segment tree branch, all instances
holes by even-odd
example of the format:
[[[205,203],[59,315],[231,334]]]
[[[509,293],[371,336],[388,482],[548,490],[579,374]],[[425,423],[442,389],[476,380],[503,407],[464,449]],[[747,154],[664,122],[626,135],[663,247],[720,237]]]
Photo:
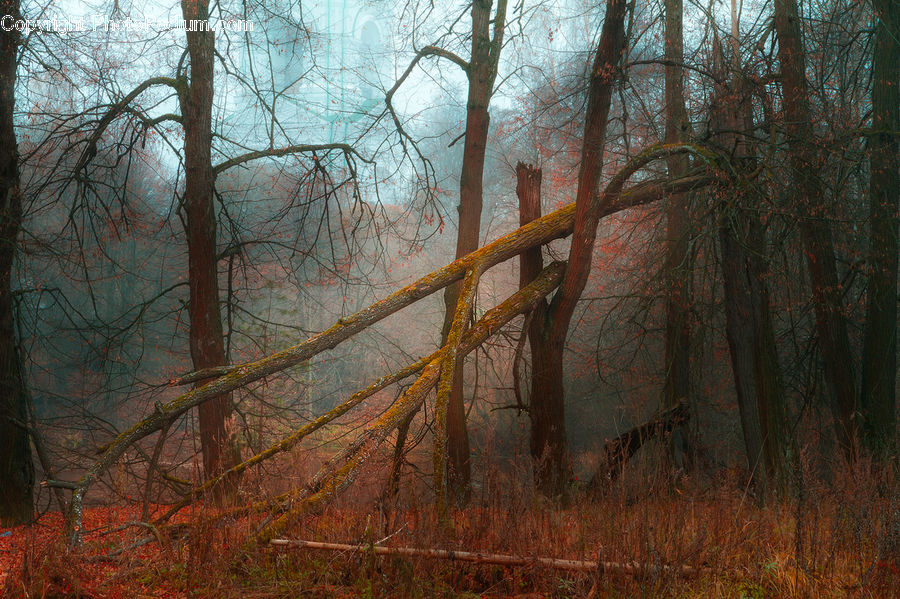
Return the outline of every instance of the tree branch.
[[[345,154],[349,154],[354,155],[364,162],[371,163],[372,161],[360,155],[358,151],[350,145],[345,143],[331,143],[327,144],[301,144],[288,146],[280,148],[271,148],[263,150],[252,151],[229,159],[213,167],[213,171],[216,176],[229,169],[244,163],[267,157],[278,157],[295,154],[319,151],[340,150]]]

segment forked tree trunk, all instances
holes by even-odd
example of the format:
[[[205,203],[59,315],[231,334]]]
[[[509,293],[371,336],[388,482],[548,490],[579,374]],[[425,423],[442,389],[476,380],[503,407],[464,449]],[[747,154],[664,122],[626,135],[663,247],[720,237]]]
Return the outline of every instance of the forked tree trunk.
[[[590,270],[598,223],[609,196],[597,193],[602,169],[605,138],[612,93],[617,76],[617,69],[626,46],[624,23],[627,10],[627,0],[607,0],[605,18],[590,75],[589,93],[577,190],[574,227],[568,262],[563,282],[552,301],[541,338],[545,353],[543,372],[538,373],[539,388],[533,389],[531,401],[546,402],[553,400],[537,398],[537,394],[563,396],[563,353],[572,316],[586,284]],[[539,471],[541,478],[537,484],[539,491],[550,497],[566,497],[569,472],[567,446],[549,448],[554,453],[546,458],[546,465],[552,469]],[[564,420],[551,433],[555,438],[565,439]]]
[[[564,487],[566,480],[556,480],[561,476],[568,477],[567,448],[565,421],[565,403],[561,380],[546,376],[555,369],[548,362],[548,347],[543,338],[548,312],[547,299],[541,299],[532,310],[528,330],[522,333],[528,335],[532,366],[528,412],[530,420],[530,451],[533,463],[535,484],[544,494],[555,495],[559,487]],[[517,181],[516,190],[519,202],[520,227],[541,217],[541,170],[519,162],[516,167]],[[542,249],[539,245],[520,254],[520,289],[533,281],[543,269]]]
[[[14,323],[15,316],[12,294],[12,271],[22,219],[22,211],[17,144],[14,126],[15,87],[18,50],[22,35],[13,28],[9,31],[0,30],[0,526],[7,527],[30,522],[32,518],[34,472],[27,429],[28,421],[27,398],[24,379],[21,372]],[[19,0],[1,0],[0,14],[20,18]]]
[[[675,194],[670,198],[666,208],[666,281],[668,285],[666,300],[666,323],[663,407],[668,408],[689,400],[690,393],[691,289],[692,267],[688,243],[690,232],[689,194]],[[683,0],[665,0],[665,104],[666,116],[665,139],[666,143],[680,143],[690,138],[691,128],[685,106],[683,60]],[[669,176],[675,178],[685,175],[690,167],[688,157],[682,154],[669,157],[667,163]],[[686,427],[680,425],[672,434],[680,439],[682,446],[688,440]],[[678,457],[683,452],[675,452],[673,457]]]
[[[213,199],[214,175],[211,160],[214,53],[214,33],[210,31],[187,31],[187,46],[190,64],[190,78],[186,92],[180,97],[185,139],[185,187],[182,207],[185,213],[189,263],[189,288],[190,348],[194,370],[226,365],[226,361],[219,299],[216,242],[216,214]],[[199,425],[205,477],[212,477],[231,467],[239,461],[230,429],[232,406],[229,392],[199,406]],[[206,20],[208,16],[208,2],[204,0],[181,0],[184,20]],[[222,491],[217,491],[216,500],[222,499]]]
[[[456,259],[468,254],[479,247],[481,217],[483,197],[483,177],[487,139],[490,119],[489,105],[496,77],[505,28],[506,0],[499,0],[494,20],[493,39],[491,35],[491,16],[492,0],[474,0],[472,7],[472,53],[466,71],[468,82],[467,113],[462,168],[460,178],[460,197]],[[448,485],[458,503],[467,502],[470,492],[471,475],[470,454],[463,394],[464,370],[461,363],[456,369],[452,383],[447,415]],[[446,340],[453,320],[461,285],[456,282],[445,290],[445,317],[442,332],[442,345]]]
[[[870,239],[866,323],[862,372],[861,407],[865,441],[870,450],[883,455],[896,444],[897,313],[898,241],[900,234],[900,186],[898,145],[900,125],[900,16],[900,4],[895,0],[876,0],[874,4],[878,21],[876,25],[872,91],[873,132],[869,140],[870,166]]]
[[[778,55],[781,66],[783,100],[789,159],[796,190],[795,204],[799,214],[799,228],[812,288],[812,297],[815,314],[818,346],[823,362],[823,374],[830,392],[838,442],[847,456],[853,458],[856,435],[856,397],[852,355],[846,323],[842,307],[842,288],[838,275],[832,233],[824,200],[825,194],[818,175],[820,164],[812,126],[808,86],[805,69],[805,58],[796,0],[779,0],[774,3],[774,25],[778,38]]]

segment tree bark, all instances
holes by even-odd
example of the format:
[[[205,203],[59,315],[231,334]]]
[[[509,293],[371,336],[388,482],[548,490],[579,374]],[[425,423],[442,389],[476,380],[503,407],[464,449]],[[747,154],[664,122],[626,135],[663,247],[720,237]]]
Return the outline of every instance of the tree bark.
[[[533,475],[536,486],[543,494],[553,496],[567,483],[568,469],[564,395],[560,379],[549,378],[546,373],[561,370],[561,365],[551,364],[554,355],[562,355],[562,351],[551,353],[543,342],[542,333],[547,324],[548,306],[546,299],[542,299],[533,307],[527,332],[532,360],[531,387],[528,408],[530,423],[530,452],[533,464]],[[520,227],[541,217],[541,170],[519,162],[516,168],[520,218]],[[534,247],[520,254],[520,288],[527,286],[543,270],[542,247]],[[565,480],[556,480],[560,476],[564,476]]]
[[[900,4],[896,0],[876,0],[874,4],[878,21],[876,25],[872,91],[872,134],[869,139],[870,169],[870,233],[866,317],[860,403],[865,444],[875,454],[886,454],[896,443],[897,314],[898,242],[900,231],[900,156],[898,150],[900,118]]]
[[[189,259],[189,290],[190,346],[193,368],[197,370],[225,365],[226,361],[219,298],[216,241],[216,214],[213,201],[214,173],[211,160],[213,83],[214,63],[214,32],[188,29],[186,33],[190,68],[190,79],[186,92],[180,97],[185,139],[185,186],[183,203]],[[205,477],[211,478],[238,463],[237,452],[231,430],[231,393],[225,393],[199,406],[199,427]],[[187,21],[208,19],[208,2],[204,0],[182,0],[183,17]],[[219,490],[215,495],[217,502],[225,496]]]
[[[577,303],[586,284],[590,270],[597,226],[610,196],[597,194],[602,169],[606,130],[612,95],[618,67],[625,49],[625,37],[624,22],[627,11],[627,0],[607,0],[605,18],[591,70],[588,103],[584,129],[583,144],[576,196],[575,219],[569,258],[563,282],[552,301],[541,337],[545,353],[543,371],[535,373],[537,383],[533,389],[531,401],[548,403],[553,401],[552,397],[545,399],[537,398],[538,394],[548,396],[564,396],[563,379],[563,353],[570,323]],[[552,449],[554,457],[546,466],[552,469],[540,472],[542,479],[536,484],[539,491],[550,497],[566,498],[569,473],[567,447]],[[555,424],[548,436],[565,441],[565,421]]]
[[[760,500],[764,501],[773,493],[779,494],[786,490],[788,464],[786,431],[785,398],[770,308],[770,299],[767,281],[769,276],[764,229],[757,210],[761,200],[753,191],[753,185],[736,186],[730,193],[729,200],[719,211],[719,235],[726,321],[726,332],[749,470]],[[732,67],[726,70],[719,41],[715,38],[714,69],[727,84],[717,85],[712,117],[718,143],[732,152],[736,166],[746,172],[754,170],[756,161],[750,144],[742,132],[753,130],[752,107],[740,60],[736,3],[732,1]]]
[[[471,59],[466,68],[468,87],[466,124],[462,168],[460,178],[460,194],[457,244],[455,257],[459,258],[479,248],[481,216],[483,199],[483,177],[487,139],[490,121],[489,104],[497,74],[499,57],[503,42],[507,0],[499,0],[494,21],[493,39],[490,32],[492,0],[475,0],[472,4],[472,44]],[[470,494],[471,480],[470,452],[463,395],[464,369],[461,363],[455,371],[451,386],[447,417],[448,487],[459,504],[467,502]],[[442,333],[442,344],[447,341],[460,292],[460,284],[452,284],[445,289],[445,315]]]
[[[665,372],[663,395],[663,407],[668,408],[690,399],[691,294],[692,266],[688,243],[691,229],[688,206],[689,194],[675,194],[670,198],[666,208],[667,227],[666,232],[666,280],[668,284],[666,299]],[[665,142],[676,143],[686,141],[691,135],[691,128],[685,105],[683,58],[683,0],[665,0],[665,103],[666,113]],[[682,177],[690,167],[687,155],[673,155],[667,159],[668,174],[673,178]],[[673,440],[683,448],[687,445],[688,430],[680,425],[674,433]],[[677,462],[685,451],[676,451],[675,443],[669,443],[670,453]]]
[[[797,191],[795,203],[799,213],[799,229],[811,283],[818,344],[823,363],[823,374],[829,389],[838,441],[848,458],[853,458],[856,435],[856,397],[852,355],[846,321],[842,309],[842,290],[838,275],[832,234],[824,199],[824,190],[817,176],[819,167],[811,118],[808,83],[806,79],[805,58],[796,0],[780,0],[774,3],[774,25],[778,38],[778,55],[781,66],[783,99],[789,162]]]
[[[0,30],[0,526],[8,527],[30,522],[33,515],[33,494],[34,472],[29,442],[27,397],[15,333],[15,312],[12,294],[12,269],[15,259],[22,218],[22,207],[17,146],[14,123],[15,88],[18,50],[21,39],[21,33],[13,29],[9,31]],[[20,18],[19,0],[1,0],[0,14]]]

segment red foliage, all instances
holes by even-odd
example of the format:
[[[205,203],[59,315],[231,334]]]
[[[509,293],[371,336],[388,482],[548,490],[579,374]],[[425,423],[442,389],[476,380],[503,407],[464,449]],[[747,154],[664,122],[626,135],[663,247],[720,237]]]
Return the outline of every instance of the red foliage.
[[[137,578],[128,575],[129,568],[123,568],[123,562],[100,557],[134,541],[147,531],[130,525],[139,519],[140,506],[88,508],[84,515],[85,538],[90,545],[90,551],[82,552],[67,548],[62,535],[64,521],[62,515],[57,512],[48,513],[31,525],[8,529],[0,528],[0,597],[66,597],[115,599],[152,596],[185,597],[185,593],[172,588],[161,587],[157,580],[150,587]],[[128,552],[127,561],[149,564],[159,561],[165,550],[159,543],[152,543]]]

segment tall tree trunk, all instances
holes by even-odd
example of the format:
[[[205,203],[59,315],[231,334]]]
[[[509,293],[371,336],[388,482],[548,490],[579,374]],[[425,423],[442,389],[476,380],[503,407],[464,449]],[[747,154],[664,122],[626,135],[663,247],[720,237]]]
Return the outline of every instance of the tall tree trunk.
[[[31,521],[33,513],[33,491],[34,473],[27,429],[28,415],[25,382],[20,367],[14,324],[14,305],[12,295],[12,270],[22,218],[22,211],[17,144],[14,127],[15,88],[18,50],[21,34],[13,28],[11,31],[0,30],[0,526],[13,526]],[[20,17],[19,0],[1,0],[0,14]]]
[[[670,408],[690,398],[690,344],[691,336],[690,317],[691,289],[690,282],[692,274],[688,244],[690,230],[688,205],[689,195],[682,193],[671,196],[666,208],[667,224],[666,237],[667,251],[665,272],[668,286],[666,301],[665,369],[663,408]],[[690,138],[691,128],[685,105],[683,75],[683,0],[665,0],[665,104],[666,114],[665,143],[680,143]],[[671,155],[667,160],[669,178],[678,178],[687,173],[689,166],[687,154]],[[680,424],[672,433],[684,444],[687,438],[686,424]]]
[[[870,239],[866,323],[862,372],[861,407],[866,445],[875,453],[882,453],[894,446],[896,433],[897,317],[898,239],[900,232],[900,187],[898,145],[900,125],[900,19],[900,4],[895,0],[876,0],[874,4],[878,21],[876,25],[872,91],[873,133],[869,139],[870,167]]]
[[[214,175],[211,162],[212,117],[214,57],[214,33],[210,31],[188,31],[186,35],[190,67],[190,81],[181,103],[185,141],[185,187],[183,205],[186,216],[186,232],[189,256],[189,288],[190,346],[193,368],[197,370],[224,365],[226,361],[219,300],[216,243],[216,215],[213,200]],[[212,477],[239,462],[230,429],[232,407],[230,394],[224,394],[199,406],[199,424],[205,476]],[[187,21],[208,19],[208,3],[204,0],[182,0],[183,17]],[[220,492],[216,500],[223,499]]]
[[[490,30],[492,0],[474,0],[472,7],[472,54],[466,69],[468,82],[467,114],[462,168],[460,179],[460,199],[456,258],[461,257],[477,249],[479,245],[483,192],[483,175],[490,118],[489,105],[496,77],[505,28],[506,0],[499,0],[494,20],[493,39]],[[463,394],[464,370],[461,363],[454,373],[447,413],[448,485],[458,503],[467,502],[470,493],[471,475],[470,454]],[[442,334],[442,344],[447,340],[460,292],[460,283],[448,287],[445,292],[445,316]]]
[[[575,221],[568,262],[563,282],[552,300],[541,336],[545,354],[543,371],[535,374],[540,384],[533,387],[531,401],[550,402],[553,398],[541,399],[538,394],[563,396],[563,353],[570,323],[577,303],[586,285],[591,266],[597,226],[604,208],[601,196],[597,193],[602,170],[605,139],[612,92],[615,85],[617,70],[626,46],[624,22],[627,11],[627,0],[607,0],[605,18],[590,75],[589,93],[577,190]],[[542,478],[537,483],[538,490],[550,497],[565,497],[569,471],[564,420],[552,426],[551,436],[563,441],[559,445],[547,444],[541,454],[547,453],[547,465],[554,469],[540,472]]]
[[[822,186],[817,174],[820,168],[811,119],[808,85],[805,70],[805,58],[796,0],[779,0],[774,3],[774,24],[778,39],[778,55],[781,66],[784,108],[789,160],[797,191],[795,203],[799,212],[799,228],[812,288],[818,345],[823,362],[824,376],[830,393],[838,441],[847,456],[852,458],[855,444],[856,428],[854,418],[856,398],[852,356],[846,321],[842,312],[842,290],[837,271],[833,240]]]
[[[719,240],[721,249],[727,336],[749,467],[761,501],[771,493],[783,492],[786,480],[785,398],[771,317],[767,284],[768,268],[764,255],[765,245],[763,228],[751,205],[753,197],[738,197],[733,212],[720,214]]]
[[[547,373],[561,370],[561,363],[556,369],[547,363],[552,357],[542,337],[548,314],[548,305],[546,299],[540,299],[532,310],[528,329],[524,334],[528,334],[532,365],[531,386],[528,412],[530,420],[530,451],[533,463],[535,484],[545,495],[556,495],[566,485],[568,474],[567,449],[565,422],[565,400],[560,378],[547,377]],[[541,170],[519,162],[516,167],[517,181],[516,190],[519,202],[520,227],[541,217]],[[543,271],[542,249],[539,245],[520,254],[520,288],[524,288]]]
[[[752,190],[751,185],[746,189],[731,189],[732,199],[719,213],[719,228],[726,320],[726,332],[749,469],[760,501],[785,490],[787,470],[785,396],[775,340],[767,281],[769,276],[764,230],[758,211],[760,199]],[[752,105],[740,58],[736,1],[732,0],[731,69],[726,69],[718,37],[714,41],[714,70],[726,84],[717,85],[712,117],[719,144],[730,151],[737,168],[749,173],[755,169],[756,159],[744,132],[753,130]]]

